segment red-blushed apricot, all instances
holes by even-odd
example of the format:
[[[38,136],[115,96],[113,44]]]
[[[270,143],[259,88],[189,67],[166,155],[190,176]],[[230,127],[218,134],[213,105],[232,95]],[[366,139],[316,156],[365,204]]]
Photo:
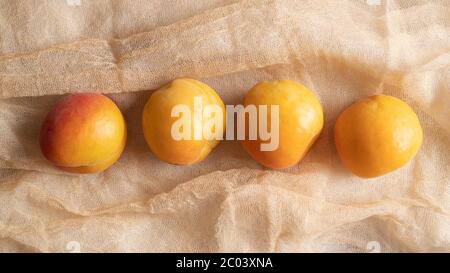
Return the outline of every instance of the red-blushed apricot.
[[[125,121],[121,112],[115,103],[110,99],[102,94],[90,93],[77,94],[70,95],[61,99],[50,111],[47,115],[42,125],[40,137],[40,144],[41,150],[44,156],[55,165],[64,171],[76,173],[94,173],[103,171],[112,165],[120,156],[125,146],[126,140],[126,126]]]

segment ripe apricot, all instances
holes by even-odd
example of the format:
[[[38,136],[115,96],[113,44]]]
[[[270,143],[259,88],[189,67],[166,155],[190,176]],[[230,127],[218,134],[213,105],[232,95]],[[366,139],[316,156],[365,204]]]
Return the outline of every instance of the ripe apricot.
[[[144,135],[149,148],[155,156],[164,161],[172,164],[187,165],[199,162],[203,160],[221,140],[220,138],[209,138],[204,136],[204,130],[213,118],[218,118],[221,126],[211,126],[213,132],[223,137],[223,131],[225,127],[225,108],[223,102],[214,90],[207,85],[199,81],[186,78],[181,78],[173,81],[167,85],[154,92],[150,97],[144,108],[142,115],[142,123]],[[213,106],[216,112],[209,120],[202,109]],[[187,122],[182,126],[176,126],[180,123]]]
[[[94,173],[103,171],[112,165],[120,156],[124,148],[126,141],[126,127],[124,119],[121,112],[115,103],[105,95],[90,93],[84,93],[82,94],[76,94],[65,97],[58,102],[47,115],[42,125],[40,137],[40,145],[43,155],[56,166],[68,172],[77,173]]]
[[[395,170],[407,163],[418,151],[422,142],[423,134],[419,120],[414,112],[406,103],[395,97],[384,95],[371,96],[371,97],[359,100],[351,105],[341,113],[336,122],[334,130],[335,145],[338,153],[344,165],[352,172],[358,176],[365,178],[377,177]]]
[[[296,82],[287,80],[282,80],[278,81],[265,81],[257,84],[245,95],[244,102],[244,106],[257,105],[258,119],[265,118],[259,114],[261,106],[265,105],[269,106],[278,105],[279,117],[279,139],[278,147],[271,151],[263,151],[261,144],[268,143],[261,138],[261,128],[258,126],[258,132],[257,139],[251,140],[248,136],[241,142],[244,148],[250,155],[255,160],[266,167],[274,169],[281,169],[290,167],[298,163],[304,156],[318,137],[323,127],[324,118],[321,105],[313,93],[304,86]],[[271,111],[267,111],[272,114],[267,114],[267,123],[269,130],[276,130],[276,128],[270,128],[272,123],[272,118],[276,118]],[[249,132],[248,121],[246,131]]]

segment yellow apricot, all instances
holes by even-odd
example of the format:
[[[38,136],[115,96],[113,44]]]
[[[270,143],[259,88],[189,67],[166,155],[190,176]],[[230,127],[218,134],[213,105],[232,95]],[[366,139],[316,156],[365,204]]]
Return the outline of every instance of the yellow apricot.
[[[145,106],[142,115],[142,123],[144,135],[148,146],[155,156],[164,161],[172,164],[187,165],[202,161],[221,140],[216,138],[212,139],[204,137],[203,130],[209,120],[195,108],[196,104],[195,101],[200,99],[202,107],[214,106],[218,109],[220,113],[215,113],[221,117],[213,116],[221,119],[222,130],[214,127],[213,130],[220,131],[222,138],[225,125],[225,107],[222,101],[216,92],[207,85],[199,81],[186,78],[181,78],[173,81],[167,85],[154,92],[150,97]],[[181,133],[184,137],[187,129],[189,132],[186,138],[179,139],[174,134],[174,129],[179,122],[181,118],[187,118],[189,125],[182,127]],[[177,107],[183,106],[191,113],[183,113],[173,112]],[[200,138],[196,138],[195,133],[198,128],[201,133]]]
[[[422,143],[423,135],[419,120],[413,110],[404,102],[394,97],[385,95],[377,95],[357,101],[351,105],[341,113],[336,122],[334,130],[335,145],[338,153],[345,167],[358,176],[365,178],[370,178],[379,176],[393,171],[399,168],[411,160],[418,151]]]
[[[287,80],[282,80],[278,81],[266,81],[259,83],[250,90],[246,95],[244,99],[244,106],[255,105],[258,110],[258,120],[264,117],[260,115],[260,106],[265,105],[269,106],[278,105],[279,117],[279,136],[278,147],[271,151],[262,151],[261,144],[269,142],[261,139],[261,131],[258,126],[258,136],[256,140],[252,140],[248,138],[241,142],[244,148],[254,160],[269,168],[276,169],[281,169],[290,167],[296,164],[303,158],[317,138],[322,130],[324,121],[322,108],[320,103],[313,93],[304,86],[296,82]],[[269,130],[277,128],[270,128],[274,117],[272,112],[268,111],[267,117],[267,122]],[[249,133],[249,128],[246,128],[246,132]]]

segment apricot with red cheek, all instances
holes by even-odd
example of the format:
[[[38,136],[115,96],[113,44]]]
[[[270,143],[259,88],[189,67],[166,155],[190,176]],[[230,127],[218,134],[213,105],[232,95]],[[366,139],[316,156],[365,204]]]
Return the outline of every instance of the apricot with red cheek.
[[[126,126],[124,118],[121,112],[115,103],[110,99],[102,94],[90,93],[77,94],[70,95],[60,100],[50,111],[47,115],[43,123],[40,136],[40,145],[43,155],[56,166],[65,171],[75,173],[95,173],[103,171],[108,168],[119,159],[125,146],[126,140]]]

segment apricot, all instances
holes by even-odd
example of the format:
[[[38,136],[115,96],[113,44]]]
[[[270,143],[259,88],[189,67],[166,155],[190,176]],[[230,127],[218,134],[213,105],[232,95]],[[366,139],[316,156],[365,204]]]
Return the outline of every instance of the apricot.
[[[335,145],[338,153],[345,167],[358,176],[365,178],[370,178],[380,176],[393,171],[404,165],[413,158],[418,151],[421,145],[423,137],[423,132],[418,117],[414,112],[406,103],[395,97],[384,95],[371,96],[371,97],[359,100],[351,105],[341,113],[336,122],[334,130]]]
[[[47,115],[42,125],[40,137],[40,145],[43,155],[50,161],[59,168],[65,171],[75,173],[95,173],[100,172],[110,167],[120,156],[125,146],[126,140],[126,125],[122,113],[114,102],[104,95],[91,93],[78,94],[70,95],[61,99],[50,111]]]
[[[207,85],[199,81],[185,78],[175,80],[156,91],[151,95],[144,108],[142,115],[142,123],[144,135],[149,148],[155,156],[161,160],[171,164],[184,165],[194,164],[203,160],[214,148],[220,142],[225,126],[225,108],[223,102],[215,91]],[[207,114],[202,110],[208,107],[212,107],[217,110],[214,115],[211,113]],[[204,134],[206,127],[210,127],[211,131],[214,135],[209,137]],[[216,117],[220,124],[214,123]]]
[[[282,80],[278,81],[265,81],[257,84],[245,95],[244,102],[244,106],[256,105],[258,114],[258,133],[256,139],[252,140],[248,136],[241,142],[244,148],[254,160],[267,167],[273,169],[282,169],[290,167],[298,163],[305,155],[318,137],[323,127],[324,120],[322,107],[320,103],[313,93],[304,86],[296,82],[287,80]],[[270,106],[278,106],[278,116],[275,116],[273,111],[267,111],[267,127],[269,131],[278,130],[278,146],[272,150],[264,150],[262,144],[269,142],[261,138],[261,118],[265,118],[264,115],[260,115],[261,107],[265,105]],[[272,118],[278,118],[278,128],[271,128],[273,123]],[[246,132],[249,133],[249,122],[246,122]]]

